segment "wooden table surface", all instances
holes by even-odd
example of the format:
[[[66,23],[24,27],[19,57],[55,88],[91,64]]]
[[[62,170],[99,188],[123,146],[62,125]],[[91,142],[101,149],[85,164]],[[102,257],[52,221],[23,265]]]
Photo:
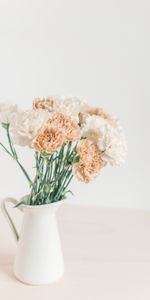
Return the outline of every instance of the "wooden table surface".
[[[12,272],[12,268],[16,247],[13,237],[7,224],[0,211],[0,300],[31,300],[114,300],[150,300],[150,212],[118,209],[106,209],[88,206],[83,206],[64,204],[57,213],[65,261],[66,268],[64,277],[56,283],[44,286],[31,286],[23,284],[15,279]],[[22,216],[14,209],[13,216],[19,226]]]

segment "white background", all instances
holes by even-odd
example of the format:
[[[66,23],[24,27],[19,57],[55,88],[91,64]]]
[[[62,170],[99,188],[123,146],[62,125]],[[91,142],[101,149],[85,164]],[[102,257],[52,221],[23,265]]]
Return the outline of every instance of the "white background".
[[[96,204],[102,206],[136,208],[145,208],[150,209],[150,138],[149,134],[150,122],[150,20],[150,2],[145,0],[121,0],[34,0],[0,0],[0,101],[10,100],[25,108],[31,107],[31,100],[35,97],[59,94],[64,95],[74,95],[81,96],[88,100],[90,104],[102,106],[105,110],[118,116],[121,120],[126,132],[129,151],[126,165],[121,168],[105,168],[100,177],[90,185],[86,185],[75,182],[72,187],[75,193],[74,202]],[[28,192],[27,184],[15,163],[10,160],[7,155],[0,151],[0,197],[9,195],[18,197]],[[21,156],[29,171],[32,170],[33,163],[31,152],[24,150]]]

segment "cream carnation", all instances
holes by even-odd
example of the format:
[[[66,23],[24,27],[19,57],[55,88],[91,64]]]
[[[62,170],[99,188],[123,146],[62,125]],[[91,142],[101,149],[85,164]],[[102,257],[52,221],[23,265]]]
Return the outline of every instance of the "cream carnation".
[[[46,99],[37,99],[33,101],[33,107],[34,109],[39,108],[45,109],[49,111],[60,113],[70,116],[76,120],[79,121],[79,116],[78,118],[79,112],[85,111],[88,106],[85,100],[81,99],[77,97],[69,97],[57,96],[53,96]]]
[[[105,120],[109,123],[114,127],[118,126],[117,125],[117,119],[113,117],[104,111],[103,110],[102,108],[98,107],[93,108],[91,107],[87,107],[85,110],[79,113],[79,122],[81,125],[85,123],[86,122],[86,118],[89,116],[95,115],[93,116],[98,116]]]
[[[22,146],[27,146],[31,147],[31,143],[33,139],[37,134],[40,128],[46,123],[49,118],[49,114],[47,111],[40,109],[36,110],[20,111],[19,111],[14,114],[10,121],[10,127],[12,135],[13,141],[14,143],[19,145]]]
[[[97,144],[101,152],[102,152],[101,157],[103,160],[112,165],[119,165],[125,162],[127,149],[126,140],[122,128],[118,123],[116,127],[112,127],[110,123],[106,120],[98,116],[93,116],[86,117],[86,121],[82,128],[82,136],[87,138]]]
[[[92,115],[94,116],[90,116],[86,117],[85,122],[82,126],[82,136],[87,138],[93,142],[96,143],[98,142],[100,137],[103,135],[103,130],[105,126],[105,122],[102,118]]]
[[[64,114],[71,116],[77,120],[78,120],[78,116],[81,111],[85,110],[85,109],[87,105],[85,101],[84,100],[77,97],[60,97],[54,101],[54,111],[62,113],[66,113]]]
[[[114,128],[107,124],[106,135],[103,136],[103,142],[101,139],[98,144],[98,145],[101,150],[101,148],[105,149],[101,156],[105,161],[110,163],[112,165],[118,165],[118,166],[124,163],[126,159],[127,149],[127,145],[125,137],[123,130],[121,126]]]
[[[13,113],[14,114],[17,110],[17,105],[12,105],[8,103],[0,103],[0,123],[4,123],[8,124],[10,121],[10,119]]]

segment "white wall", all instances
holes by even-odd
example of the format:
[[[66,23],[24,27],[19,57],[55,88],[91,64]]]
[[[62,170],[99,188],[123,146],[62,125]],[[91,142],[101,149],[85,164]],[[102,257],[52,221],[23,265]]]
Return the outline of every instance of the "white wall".
[[[129,151],[127,163],[123,168],[106,168],[96,182],[86,185],[74,183],[74,188],[76,195],[75,200],[81,203],[91,203],[103,206],[145,208],[150,208],[150,189],[149,185],[150,171],[150,138],[149,134],[150,122],[150,90],[149,86],[150,80],[150,2],[146,0],[128,0],[124,1],[114,0],[26,0],[22,1],[18,0],[0,0],[0,100],[11,100],[23,107],[30,107],[32,98],[39,96],[47,96],[52,94],[77,95],[85,97],[92,104],[101,106],[106,110],[116,115],[121,119],[127,135]],[[1,197],[8,195],[19,196],[27,192],[27,186],[16,165],[1,151],[0,156],[0,193]],[[24,151],[22,157],[29,169],[32,169],[32,161],[30,152]]]

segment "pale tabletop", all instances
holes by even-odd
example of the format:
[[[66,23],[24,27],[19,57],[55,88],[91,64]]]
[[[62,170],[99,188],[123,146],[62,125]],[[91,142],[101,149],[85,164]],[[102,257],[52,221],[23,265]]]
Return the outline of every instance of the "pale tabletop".
[[[16,247],[15,243],[3,216],[0,211],[0,300],[22,300],[26,299],[39,300],[119,300],[150,300],[150,212],[118,209],[107,209],[95,208],[88,206],[80,206],[64,204],[60,209],[57,215],[58,219],[66,268],[64,277],[56,283],[44,286],[31,286],[23,284],[15,279],[12,272],[12,268]],[[16,210],[13,214],[18,224],[21,223],[21,217]]]

